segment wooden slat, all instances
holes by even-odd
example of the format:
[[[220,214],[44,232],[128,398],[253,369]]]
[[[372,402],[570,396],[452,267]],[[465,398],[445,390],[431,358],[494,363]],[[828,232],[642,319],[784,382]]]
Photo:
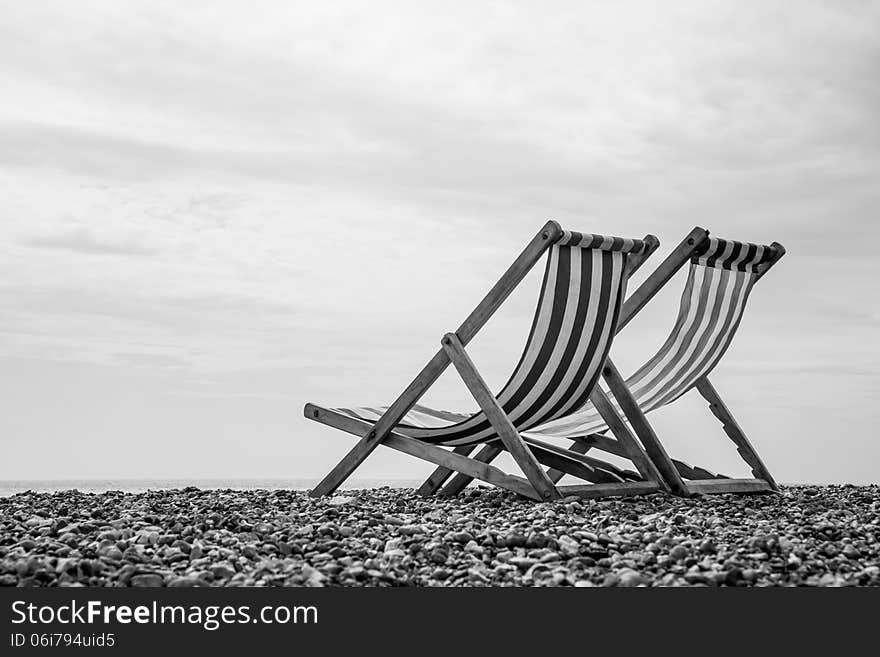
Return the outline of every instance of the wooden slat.
[[[689,495],[682,479],[646,418],[642,410],[627,387],[619,372],[609,357],[603,368],[603,376],[645,449],[673,493],[684,496]]]
[[[673,458],[672,461],[682,478],[693,480],[708,480],[728,477],[720,477],[714,473],[702,468],[692,466],[682,461]]]
[[[330,494],[338,488],[402,419],[443,372],[450,362],[446,351],[441,349],[429,362],[368,432],[312,491],[311,495],[316,497]],[[562,228],[554,221],[549,221],[537,234],[470,315],[465,320],[456,332],[461,344],[466,345],[495,312],[552,244],[562,235]]]
[[[574,457],[578,456],[583,457],[582,455],[562,449],[559,451],[548,449],[544,446],[537,445],[529,441],[529,447],[537,460],[544,465],[561,470],[566,474],[570,474],[588,482],[599,483],[619,483],[626,481],[624,477],[613,471],[618,469],[612,465],[601,462],[606,466],[611,466],[610,468],[600,467]]]
[[[716,390],[707,377],[703,377],[695,383],[697,390],[709,404],[710,410],[722,424],[724,431],[736,446],[738,452],[751,469],[754,476],[767,482],[773,490],[778,490],[778,486],[767,468],[739,425],[736,421]]]
[[[630,459],[629,455],[621,444],[616,440],[600,434],[591,434],[584,437],[579,437],[574,440],[583,444],[589,447],[625,458]]]
[[[558,494],[553,483],[548,477],[522,439],[473,363],[457,335],[450,333],[443,336],[442,345],[455,367],[481,409],[505,446],[542,499],[549,500],[558,498]]]
[[[700,227],[695,227],[644,282],[627,299],[621,310],[617,328],[618,332],[644,307],[680,268],[689,261],[695,250],[709,236],[709,231]]]
[[[453,470],[440,466],[427,478],[417,490],[418,495],[429,496],[437,492],[454,472]],[[464,456],[468,456],[476,447],[476,445],[464,445],[453,448],[452,452]]]
[[[767,262],[760,266],[755,277],[755,283],[786,254],[786,250],[782,244],[774,241],[770,246],[774,250],[772,258]]]
[[[631,460],[630,456],[621,444],[616,440],[600,434],[591,434],[587,436],[574,438],[571,446],[564,450],[567,453],[585,455],[589,449],[594,448]],[[443,490],[443,495],[452,495],[460,492],[472,481],[467,477],[458,473],[453,479]],[[639,445],[635,443],[636,448],[643,456],[648,464],[647,471],[655,473],[653,477],[646,477],[643,471],[639,473],[643,478],[661,482],[661,488],[668,490],[667,486],[651,461],[646,458]],[[593,467],[612,470],[618,476],[626,478],[626,472],[609,463],[597,459],[590,461],[583,461]],[[555,485],[567,473],[551,468],[546,472]],[[497,448],[492,451],[491,458],[493,459],[504,450]],[[484,450],[473,457],[478,460],[484,460]],[[528,445],[535,445],[535,439],[524,438]],[[628,428],[624,425],[623,429],[631,435]],[[536,444],[543,444],[541,440]],[[456,486],[451,486],[454,481]]]
[[[456,473],[440,493],[444,497],[454,496],[462,492],[474,479],[462,473]],[[488,464],[504,451],[500,443],[497,441],[487,444],[485,444],[473,458],[477,461]]]
[[[652,234],[648,234],[642,239],[646,246],[644,251],[639,254],[630,254],[627,258],[627,278],[631,277],[651,256],[660,247],[660,242],[658,238]]]
[[[647,456],[617,412],[607,395],[597,384],[590,395],[590,399],[603,419],[617,439],[619,443],[644,479],[651,481],[657,481],[663,489],[668,491],[669,487],[656,467]]]
[[[641,495],[660,492],[660,485],[656,482],[625,482],[614,484],[563,485],[558,487],[560,494],[564,497],[572,495],[584,498],[592,498],[618,495],[618,496]]]
[[[532,485],[523,478],[507,474],[495,467],[418,440],[404,436],[395,432],[390,432],[382,445],[450,469],[467,474],[471,477],[514,492],[532,499],[540,500]],[[306,404],[307,416],[314,420],[358,436],[366,435],[372,428],[371,424],[313,404]]]
[[[568,449],[534,438],[529,437],[524,439],[527,444],[534,450],[539,448],[556,454],[561,457],[580,462],[592,468],[606,472],[617,478],[609,481],[609,483],[627,478],[627,472],[611,463],[589,456],[568,450]]]
[[[574,441],[568,450],[574,452],[581,454],[586,454],[592,447],[585,442]],[[566,473],[561,470],[553,468],[547,469],[547,475],[554,484],[558,484],[558,483]]]
[[[707,494],[772,492],[774,490],[768,482],[761,479],[712,479],[714,480],[691,481],[687,483],[688,489],[693,493]]]

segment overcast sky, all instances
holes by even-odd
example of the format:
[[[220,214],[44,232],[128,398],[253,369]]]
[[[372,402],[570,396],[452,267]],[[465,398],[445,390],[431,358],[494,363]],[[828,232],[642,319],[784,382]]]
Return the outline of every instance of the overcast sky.
[[[0,33],[0,479],[155,477],[321,477],[353,444],[350,437],[302,419],[302,404],[378,404],[391,402],[548,218],[575,230],[662,239],[658,260],[696,224],[722,237],[786,245],[789,255],[756,287],[736,341],[712,379],[776,476],[782,482],[880,481],[877,243],[880,238],[880,4],[864,2],[712,2],[334,3],[31,2],[5,3]],[[650,416],[672,454],[735,475],[746,470],[696,392]],[[506,381],[528,331],[540,280],[536,271],[473,343],[472,356],[491,385]],[[611,353],[627,374],[653,353],[671,328],[684,280],[680,275],[619,337]],[[380,448],[358,474],[411,479],[431,470],[420,462]],[[424,401],[466,411],[474,405],[451,372]]]

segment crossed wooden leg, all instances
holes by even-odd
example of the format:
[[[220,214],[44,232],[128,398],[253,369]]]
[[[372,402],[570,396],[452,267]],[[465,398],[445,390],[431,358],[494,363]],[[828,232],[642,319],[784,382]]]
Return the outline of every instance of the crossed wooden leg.
[[[567,450],[532,440],[525,440],[525,449],[531,448],[532,456],[538,461],[551,467],[544,475],[554,485],[567,473],[589,481],[606,484],[623,481],[619,469],[609,463],[584,456],[592,445],[580,440]],[[607,451],[630,459],[645,482],[654,482],[660,490],[669,492],[670,488],[658,469],[642,448],[616,411],[605,393],[597,386],[589,397],[616,437],[616,441],[606,437],[597,438]],[[439,467],[418,490],[424,494],[431,494],[438,491],[450,473]],[[454,495],[460,493],[474,478],[459,472],[443,489],[442,495]],[[506,441],[503,447],[493,443],[485,446],[474,458],[480,462],[489,463],[508,447]],[[610,480],[600,473],[613,472]],[[519,434],[511,427],[519,442],[523,442]],[[674,472],[674,466],[670,465],[670,469]],[[645,420],[644,425],[651,429]],[[593,467],[592,471],[585,469]]]

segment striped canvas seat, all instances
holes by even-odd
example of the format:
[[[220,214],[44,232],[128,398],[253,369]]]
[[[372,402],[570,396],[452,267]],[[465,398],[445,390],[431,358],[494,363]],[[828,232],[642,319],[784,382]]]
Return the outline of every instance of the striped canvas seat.
[[[517,430],[521,432],[566,416],[584,406],[597,380],[614,335],[625,286],[628,255],[642,253],[646,247],[644,241],[564,231],[560,239],[550,248],[537,308],[524,352],[512,375],[496,398]],[[416,404],[395,429],[398,433],[430,443],[458,446],[493,440],[498,437],[483,412],[463,414],[440,411]],[[349,416],[374,423],[382,416],[387,406],[332,409]]]
[[[714,238],[708,238],[691,259],[688,278],[681,299],[678,317],[670,335],[658,352],[626,380],[626,384],[643,412],[647,413],[676,400],[712,371],[728,348],[738,327],[750,292],[758,274],[758,267],[773,258],[771,247]],[[603,431],[608,427],[590,402],[576,413],[543,424],[530,430],[527,436],[543,438],[573,438]]]

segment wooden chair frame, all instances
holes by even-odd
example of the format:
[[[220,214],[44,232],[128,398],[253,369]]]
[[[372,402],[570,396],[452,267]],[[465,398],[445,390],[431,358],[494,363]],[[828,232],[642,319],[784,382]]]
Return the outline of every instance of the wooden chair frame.
[[[496,311],[544,254],[564,233],[556,221],[549,221],[536,235],[494,286],[454,333],[448,333],[441,339],[441,348],[378,420],[372,423],[308,403],[303,411],[306,417],[358,436],[360,440],[310,493],[314,497],[332,494],[369,455],[380,444],[425,460],[440,466],[428,481],[440,485],[455,472],[462,481],[480,480],[536,500],[547,501],[571,495],[582,497],[643,494],[671,490],[650,450],[664,450],[657,440],[646,454],[631,435],[621,442],[623,452],[630,457],[639,473],[630,481],[622,481],[608,474],[615,466],[581,454],[577,449],[569,450],[537,441],[526,441],[518,432],[499,404],[464,348]],[[499,437],[496,441],[485,443],[476,458],[468,458],[477,445],[448,449],[400,434],[393,430],[451,363],[455,368]],[[505,473],[488,463],[502,451],[508,451],[525,474],[525,478]],[[586,485],[557,486],[542,465],[594,482]],[[648,235],[645,239],[649,246],[645,253],[631,258],[627,274],[632,273],[660,244],[655,237]],[[608,408],[618,424],[626,426],[609,402]],[[427,483],[418,490],[424,494]]]
[[[722,424],[724,430],[752,471],[753,479],[738,479],[719,476],[703,468],[693,467],[669,457],[609,356],[603,369],[603,377],[654,464],[675,494],[686,496],[693,494],[763,492],[778,491],[778,485],[706,375],[696,382],[695,387],[708,403],[711,411]],[[618,333],[692,257],[709,235],[706,229],[695,227],[625,302],[617,326]],[[590,398],[617,440],[610,438],[602,432],[575,439],[569,449],[585,455],[592,448],[632,459],[631,450],[626,447],[631,435],[625,423],[621,422],[606,394],[597,386]],[[438,491],[449,475],[441,466],[420,487],[419,492],[427,495]],[[457,475],[441,490],[444,495],[456,495],[473,480],[464,475]],[[758,270],[756,282],[786,253],[779,242],[772,242],[773,256]],[[487,464],[501,452],[484,449],[475,458]],[[566,474],[565,470],[552,468],[546,473],[555,484]]]

